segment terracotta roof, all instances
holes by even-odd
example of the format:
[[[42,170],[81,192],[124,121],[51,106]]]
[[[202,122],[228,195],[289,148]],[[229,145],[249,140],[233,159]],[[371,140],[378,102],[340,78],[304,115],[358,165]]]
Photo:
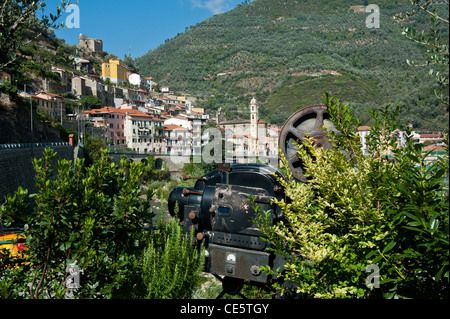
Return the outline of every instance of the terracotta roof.
[[[93,109],[89,112],[92,114],[99,113],[116,113],[127,114],[127,113],[131,116],[148,117],[152,118],[153,117],[149,115],[142,112],[138,110],[130,109],[120,109],[112,107],[102,107],[104,108],[97,109]]]
[[[92,109],[91,112],[94,113],[122,113],[124,114],[131,110],[113,108],[115,107],[102,107],[104,108],[96,109]]]
[[[249,124],[250,122],[250,120],[245,120],[239,119],[241,120],[233,120],[221,122],[220,121],[219,125],[224,125],[241,124]]]
[[[189,131],[189,130],[183,127],[173,124],[168,124],[170,125],[165,125],[165,130],[168,131],[175,131],[173,130],[180,131]]]
[[[43,92],[42,91],[38,92],[34,95],[42,94],[47,95],[53,97],[60,98],[65,100],[65,98],[59,95],[47,92]]]
[[[439,133],[435,134],[420,134],[420,137],[423,138],[440,138],[443,136]]]
[[[443,146],[437,145],[431,145],[424,147],[424,151],[435,151],[444,152],[445,150]]]
[[[125,110],[129,112],[124,112],[129,114],[128,115],[132,116],[145,117],[152,118],[152,119],[154,118],[150,115],[142,112],[138,110]]]
[[[360,126],[356,129],[359,131],[370,131],[371,129],[371,127],[369,126]]]

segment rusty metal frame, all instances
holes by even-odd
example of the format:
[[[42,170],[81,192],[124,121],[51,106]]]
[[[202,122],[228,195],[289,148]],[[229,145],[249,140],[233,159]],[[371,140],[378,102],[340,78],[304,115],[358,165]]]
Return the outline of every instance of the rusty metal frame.
[[[324,122],[328,114],[325,105],[312,105],[304,108],[293,114],[286,122],[281,131],[279,139],[279,145],[283,154],[285,155],[288,165],[295,179],[301,182],[308,182],[303,168],[294,145],[290,144],[291,139],[300,144],[306,141],[307,137],[312,137],[316,147],[321,147],[325,149],[331,149],[332,145],[330,142],[323,129]],[[305,120],[315,118],[315,122],[312,130],[306,131],[299,129],[299,127]]]

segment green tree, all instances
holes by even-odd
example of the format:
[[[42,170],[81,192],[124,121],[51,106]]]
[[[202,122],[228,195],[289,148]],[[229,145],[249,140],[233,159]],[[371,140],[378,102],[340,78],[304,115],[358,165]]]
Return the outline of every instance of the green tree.
[[[123,61],[124,65],[126,65],[128,67],[129,71],[133,73],[137,73],[138,71],[134,61],[131,57],[132,56],[125,55]]]
[[[87,134],[85,138],[84,147],[85,151],[86,165],[90,165],[96,162],[100,159],[101,159],[102,154],[102,150],[107,148],[108,147],[106,143],[102,138],[98,137],[93,137],[88,134]]]
[[[67,266],[74,263],[83,271],[82,276],[83,285],[73,293],[79,298],[105,298],[134,296],[133,291],[139,291],[135,278],[139,276],[137,260],[145,245],[145,235],[142,229],[144,222],[148,222],[153,216],[149,210],[149,201],[153,194],[151,189],[141,200],[140,177],[143,170],[143,163],[128,163],[124,160],[118,165],[109,161],[106,149],[102,153],[100,159],[89,167],[85,167],[83,158],[74,165],[71,161],[59,160],[56,167],[57,174],[51,169],[55,152],[46,148],[43,159],[34,159],[34,165],[36,172],[36,193],[31,195],[27,192],[19,189],[14,196],[8,196],[6,203],[0,207],[0,221],[8,227],[21,225],[26,236],[27,256],[20,267],[3,269],[0,278],[0,286],[14,287],[14,297],[37,298],[64,298],[67,291],[65,272]],[[31,201],[34,205],[31,213],[28,206]]]
[[[30,29],[34,29],[39,25],[42,31],[48,28],[60,28],[65,25],[62,23],[56,23],[71,2],[62,0],[60,5],[57,8],[57,14],[43,15],[41,21],[37,20],[36,13],[47,5],[43,0],[36,1],[28,0],[21,1],[13,0],[3,0],[0,10],[0,69],[4,68],[16,60],[17,56],[17,51],[30,41],[26,39],[26,34]],[[34,38],[36,39],[42,33],[39,32]]]
[[[298,155],[304,164],[309,180],[308,184],[296,183],[288,170],[288,181],[280,180],[284,187],[288,199],[276,202],[284,209],[285,221],[274,225],[270,225],[270,212],[261,213],[258,223],[274,251],[283,255],[287,261],[284,271],[278,275],[296,284],[296,292],[312,298],[398,297],[415,298],[448,298],[449,278],[448,187],[443,187],[444,176],[448,176],[448,141],[445,156],[433,163],[426,163],[430,152],[423,152],[423,145],[413,143],[410,130],[406,129],[407,141],[405,147],[398,147],[397,137],[391,133],[398,127],[399,108],[393,111],[388,107],[371,113],[375,123],[370,133],[368,155],[363,154],[357,130],[360,122],[340,100],[326,97],[326,103],[332,121],[341,134],[331,134],[335,148],[327,151],[314,147],[312,140],[298,146]],[[369,265],[376,265],[380,271],[379,289],[367,287],[366,280],[370,274],[365,271]],[[270,274],[278,270],[265,268]],[[288,288],[275,285],[285,292]]]
[[[85,95],[80,98],[81,105],[83,109],[88,110],[92,109],[99,108],[102,106],[102,102],[101,101],[98,97],[90,95]]]
[[[425,47],[429,58],[423,63],[407,60],[409,64],[418,66],[429,65],[435,65],[436,69],[430,71],[430,75],[434,75],[440,88],[434,91],[435,95],[447,106],[447,113],[449,106],[449,76],[448,72],[449,56],[448,31],[449,20],[448,19],[448,1],[444,3],[447,3],[446,13],[440,11],[433,1],[427,0],[409,0],[412,6],[412,10],[406,14],[406,17],[399,20],[410,20],[416,18],[420,13],[424,13],[429,17],[430,21],[429,25],[426,30],[419,31],[413,27],[406,27],[402,34],[409,39]]]

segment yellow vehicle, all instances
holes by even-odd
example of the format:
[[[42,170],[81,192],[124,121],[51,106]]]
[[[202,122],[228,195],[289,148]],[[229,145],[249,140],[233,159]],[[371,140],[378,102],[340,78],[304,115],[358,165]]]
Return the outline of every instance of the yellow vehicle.
[[[27,248],[25,242],[27,237],[19,232],[10,231],[10,232],[0,233],[0,252],[6,250],[8,250],[11,257],[15,259],[23,259],[25,256],[25,252]]]

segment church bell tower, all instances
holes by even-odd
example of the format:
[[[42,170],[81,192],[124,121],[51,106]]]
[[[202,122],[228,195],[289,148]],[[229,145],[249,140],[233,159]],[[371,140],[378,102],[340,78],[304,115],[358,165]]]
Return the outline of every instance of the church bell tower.
[[[251,100],[250,109],[250,129],[251,127],[250,134],[252,136],[258,138],[258,132],[259,112],[259,107],[256,98],[254,98]]]

